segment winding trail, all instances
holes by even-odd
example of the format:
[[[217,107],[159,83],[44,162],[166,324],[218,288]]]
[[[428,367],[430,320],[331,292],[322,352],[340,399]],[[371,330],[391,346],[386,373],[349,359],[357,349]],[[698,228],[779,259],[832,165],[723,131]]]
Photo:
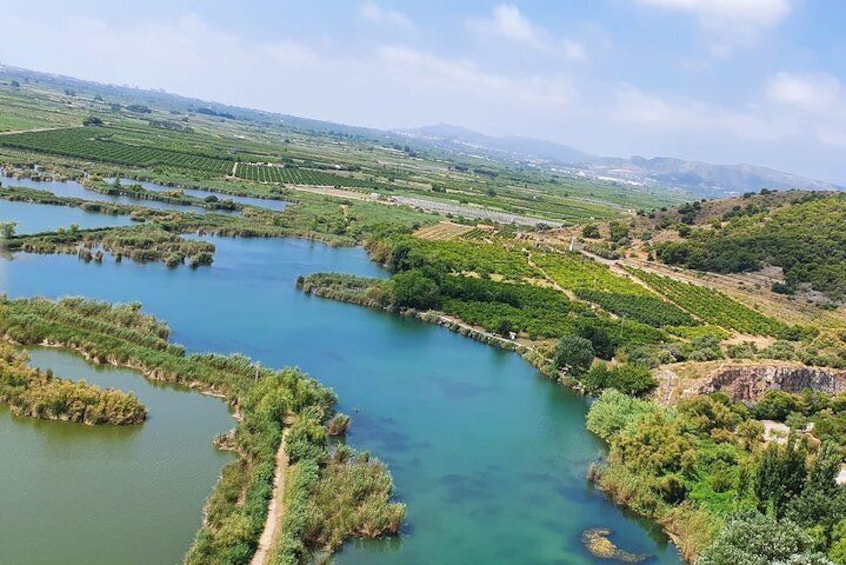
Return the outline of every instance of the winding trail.
[[[277,453],[272,495],[268,507],[267,517],[263,531],[260,537],[256,551],[251,561],[251,565],[266,565],[271,551],[278,536],[278,532],[284,512],[283,498],[285,491],[286,478],[289,462],[286,450],[286,434],[284,434]]]

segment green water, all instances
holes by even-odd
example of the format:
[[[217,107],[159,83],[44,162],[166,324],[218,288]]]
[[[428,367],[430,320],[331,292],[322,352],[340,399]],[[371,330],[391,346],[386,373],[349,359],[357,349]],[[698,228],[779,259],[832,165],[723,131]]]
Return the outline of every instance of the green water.
[[[201,508],[218,475],[218,469],[231,457],[212,448],[211,438],[235,425],[223,402],[196,393],[153,385],[136,372],[113,368],[93,368],[78,356],[58,350],[36,349],[30,351],[33,366],[53,369],[57,376],[133,391],[150,410],[148,421],[142,426],[93,428],[82,425],[13,417],[7,409],[0,409],[0,562],[7,564],[126,564],[177,563],[180,553],[187,550],[201,521]]]
[[[601,453],[602,445],[584,429],[585,400],[545,379],[519,357],[477,343],[432,325],[300,294],[293,288],[297,275],[317,271],[339,271],[384,277],[360,249],[337,249],[298,240],[242,240],[214,238],[218,251],[211,270],[169,269],[157,264],[109,263],[87,266],[73,257],[18,255],[12,262],[0,262],[0,285],[11,297],[81,295],[115,301],[141,300],[146,310],[166,319],[174,329],[174,339],[194,351],[243,352],[270,366],[297,365],[337,391],[342,409],[354,418],[348,442],[387,461],[394,475],[398,497],[408,504],[407,521],[401,539],[348,544],[338,556],[338,563],[608,563],[590,556],[578,540],[583,529],[600,526],[615,530],[614,540],[626,551],[652,554],[651,563],[680,564],[674,549],[654,526],[632,518],[613,506],[584,480],[588,467]],[[199,522],[201,498],[170,497],[158,502],[174,514],[167,520],[133,507],[119,492],[107,491],[116,508],[126,503],[126,510],[118,515],[96,515],[78,511],[87,497],[57,496],[24,513],[25,501],[0,506],[0,545],[20,552],[34,531],[45,540],[39,549],[45,560],[26,563],[94,562],[90,560],[67,560],[69,543],[76,555],[96,556],[109,543],[119,544],[124,555],[147,555],[149,538],[161,538],[151,563],[177,562],[191,538],[171,531],[191,532]],[[23,423],[0,418],[0,448],[3,461],[0,501],[16,495],[22,484],[33,492],[46,488],[75,493],[78,478],[59,473],[64,457],[74,457],[89,487],[105,480],[136,488],[133,497],[155,496],[157,486],[144,482],[132,484],[104,465],[132,464],[131,444],[145,433],[114,441],[109,454],[89,455],[76,429],[47,442],[41,439],[41,423]],[[207,449],[215,428],[201,437],[187,436],[188,416],[168,427],[173,439]],[[165,472],[176,488],[185,481],[207,493],[219,462],[210,461],[200,481]],[[44,521],[45,511],[83,522],[88,533],[65,537],[61,520]],[[111,538],[108,532],[119,519],[137,535],[131,539]],[[199,396],[163,390],[168,402],[178,404]],[[7,443],[31,456],[6,458]],[[156,425],[157,402],[144,399],[154,416],[144,427]],[[180,461],[196,457],[187,451],[173,456]],[[219,414],[222,408],[211,401],[209,414]],[[91,437],[116,432],[83,430]],[[57,469],[48,478],[37,469]]]

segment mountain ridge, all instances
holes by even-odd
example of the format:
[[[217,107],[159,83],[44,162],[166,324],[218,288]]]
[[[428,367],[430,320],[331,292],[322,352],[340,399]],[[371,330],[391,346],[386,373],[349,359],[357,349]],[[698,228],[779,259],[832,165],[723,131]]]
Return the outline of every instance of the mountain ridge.
[[[725,165],[665,156],[647,157],[638,156],[624,157],[597,156],[558,142],[519,136],[490,136],[459,126],[441,123],[433,125],[393,131],[417,141],[430,144],[444,150],[492,158],[502,158],[533,163],[575,176],[634,185],[650,185],[685,190],[697,196],[719,197],[732,196],[763,189],[844,190],[843,186],[771,168],[744,163]]]

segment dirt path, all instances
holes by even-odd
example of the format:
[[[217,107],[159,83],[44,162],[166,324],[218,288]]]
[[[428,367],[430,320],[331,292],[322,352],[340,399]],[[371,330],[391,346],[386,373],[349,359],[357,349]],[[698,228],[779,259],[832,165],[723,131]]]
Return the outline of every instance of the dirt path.
[[[283,499],[285,491],[285,482],[289,463],[285,448],[286,446],[284,434],[276,458],[276,465],[273,483],[273,493],[268,508],[267,516],[264,528],[259,540],[257,549],[251,561],[251,565],[265,565],[268,561],[269,554],[278,536],[278,532],[284,512]]]
[[[0,136],[4,136],[20,134],[25,133],[31,133],[48,131],[52,131],[62,129],[69,129],[69,126],[50,126],[52,127],[31,128],[33,129],[16,130],[0,132]]]
[[[529,266],[538,270],[543,277],[552,285],[554,289],[566,295],[569,300],[574,301],[580,301],[571,290],[566,289],[560,285],[553,279],[541,268],[533,261],[530,251],[527,255],[527,261]]]

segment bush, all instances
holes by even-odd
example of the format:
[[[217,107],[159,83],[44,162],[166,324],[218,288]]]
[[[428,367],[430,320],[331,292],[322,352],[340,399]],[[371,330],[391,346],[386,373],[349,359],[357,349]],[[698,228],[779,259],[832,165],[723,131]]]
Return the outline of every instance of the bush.
[[[556,347],[553,359],[553,364],[556,369],[566,371],[568,375],[577,378],[589,369],[594,358],[594,352],[593,347],[590,341],[584,338],[577,336],[568,334],[561,337]]]
[[[594,392],[607,389],[615,389],[628,395],[640,396],[653,390],[658,384],[646,366],[626,363],[609,369],[605,363],[595,363],[581,380],[588,391]]]

